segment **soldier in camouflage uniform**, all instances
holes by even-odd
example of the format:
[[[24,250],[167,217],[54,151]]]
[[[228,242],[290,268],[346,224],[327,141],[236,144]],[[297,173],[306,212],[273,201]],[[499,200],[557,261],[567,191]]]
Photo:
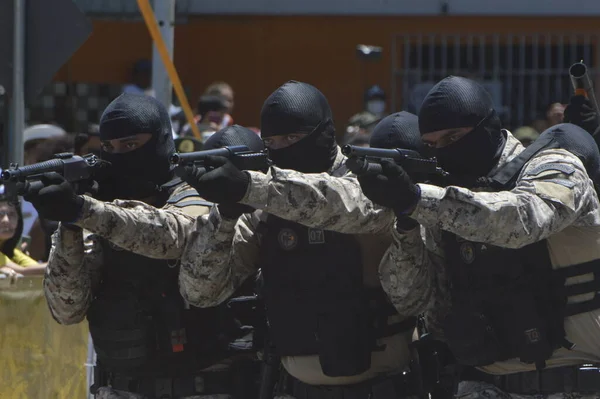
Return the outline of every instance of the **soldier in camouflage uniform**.
[[[502,130],[490,97],[480,85],[466,78],[450,77],[441,81],[429,92],[420,111],[419,122],[423,140],[433,148],[442,167],[452,174],[451,184],[414,184],[400,166],[386,162],[381,176],[359,178],[364,193],[376,203],[394,209],[400,221],[408,216],[425,228],[397,226],[393,233],[394,241],[380,267],[381,282],[400,313],[416,315],[423,312],[428,335],[423,338],[446,341],[456,362],[463,367],[457,394],[461,398],[563,398],[600,397],[600,340],[600,303],[595,293],[598,281],[594,273],[600,266],[600,208],[595,187],[600,171],[599,153],[590,135],[575,125],[561,124],[546,131],[526,150],[507,130]]]
[[[169,160],[174,150],[168,113],[158,101],[150,97],[124,94],[112,102],[103,113],[100,125],[103,159],[112,163],[110,175],[99,181],[97,198],[111,202],[103,202],[88,196],[79,196],[60,175],[53,173],[44,175],[45,188],[26,196],[44,217],[62,222],[53,239],[53,246],[44,283],[45,294],[53,317],[64,325],[78,323],[87,317],[97,356],[94,392],[97,398],[246,398],[254,395],[252,367],[239,374],[235,369],[253,362],[245,360],[253,355],[230,351],[230,344],[245,334],[227,308],[201,309],[188,306],[178,292],[178,253],[170,249],[162,239],[182,245],[195,218],[208,211],[210,204],[199,197],[196,191],[173,177]],[[242,137],[253,139],[257,150],[263,149],[262,141],[250,130],[240,132],[236,129],[232,134],[251,147]]]
[[[272,341],[286,372],[291,377],[289,387],[278,387],[278,392],[290,394],[299,399],[335,397],[346,398],[397,398],[408,394],[406,376],[402,374],[409,362],[408,346],[414,327],[414,320],[404,323],[398,314],[390,310],[388,301],[382,294],[377,271],[379,261],[387,245],[393,215],[363,200],[356,178],[345,167],[345,159],[335,142],[331,110],[323,94],[308,84],[291,81],[280,87],[266,101],[261,112],[261,130],[263,139],[275,164],[267,174],[240,171],[224,157],[206,160],[216,168],[206,174],[191,167],[185,170],[182,177],[202,195],[219,204],[240,202],[261,210],[235,218],[227,217],[214,206],[208,216],[201,217],[182,258],[181,286],[184,297],[196,306],[215,306],[221,303],[250,275],[260,267],[264,280],[263,293]],[[412,131],[405,134],[419,145],[416,115],[405,123],[412,126]],[[373,135],[383,142],[392,132],[382,131]]]

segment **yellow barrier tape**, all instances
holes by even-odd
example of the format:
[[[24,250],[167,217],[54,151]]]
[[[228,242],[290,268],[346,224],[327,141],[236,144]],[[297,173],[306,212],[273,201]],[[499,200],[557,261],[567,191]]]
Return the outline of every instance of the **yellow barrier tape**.
[[[155,44],[168,75],[171,80],[174,89],[178,99],[182,107],[187,120],[195,137],[202,141],[201,135],[194,120],[193,113],[186,96],[177,72],[171,59],[165,43],[160,32],[154,13],[148,0],[136,0],[149,32]]]
[[[88,328],[87,321],[74,326],[61,326],[51,317],[42,289],[42,278],[21,278],[15,285],[7,287],[5,281],[0,281],[0,399],[50,399],[57,398],[82,399],[86,398],[87,387],[85,362],[87,357]]]

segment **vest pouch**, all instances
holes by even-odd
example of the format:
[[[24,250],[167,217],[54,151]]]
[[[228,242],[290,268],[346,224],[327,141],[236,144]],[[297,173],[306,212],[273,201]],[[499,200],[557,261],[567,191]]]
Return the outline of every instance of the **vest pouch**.
[[[164,356],[171,357],[177,353],[184,352],[187,344],[187,333],[183,321],[182,312],[184,312],[184,305],[181,297],[172,293],[164,293],[156,296],[154,308],[155,310],[155,325],[157,340],[157,346],[160,353]]]
[[[540,363],[551,357],[554,348],[550,340],[547,321],[540,313],[536,299],[531,293],[511,294],[512,306],[508,306],[504,309],[510,310],[510,322],[504,323],[507,330],[507,343],[511,349],[509,352],[514,353],[519,357],[521,362],[528,363]]]
[[[483,366],[491,364],[497,359],[502,352],[500,342],[489,318],[480,310],[455,304],[450,312],[444,320],[443,330],[449,347],[456,359],[458,364],[469,366]]]
[[[104,367],[116,370],[124,370],[141,367],[149,361],[156,341],[152,318],[139,307],[135,297],[99,297],[94,299],[87,314],[90,332],[99,363]]]
[[[316,336],[319,350],[319,359],[324,374],[331,377],[350,376],[361,374],[371,367],[371,352],[374,347],[374,331],[373,322],[366,305],[350,306],[344,305],[327,312],[323,312],[318,315]]]

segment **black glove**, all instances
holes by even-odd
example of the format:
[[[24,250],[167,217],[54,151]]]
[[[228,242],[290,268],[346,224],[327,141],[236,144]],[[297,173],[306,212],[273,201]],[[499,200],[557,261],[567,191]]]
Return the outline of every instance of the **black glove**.
[[[381,206],[393,209],[398,216],[402,216],[416,205],[420,197],[420,190],[418,186],[413,183],[404,169],[400,166],[389,160],[381,160],[382,173],[377,175],[366,175],[358,176],[358,180],[361,186],[363,193],[373,202]]]
[[[572,96],[569,103],[564,112],[564,122],[575,124],[593,135],[600,125],[600,120],[595,109],[587,98],[580,95]]]
[[[247,205],[235,203],[222,203],[218,205],[219,212],[224,218],[231,219],[238,219],[242,214],[254,212],[256,210],[252,207]]]
[[[27,201],[31,202],[39,213],[40,217],[54,221],[59,221],[68,223],[77,221],[81,214],[84,201],[82,197],[77,195],[72,185],[68,182],[59,174],[55,172],[42,174],[41,182],[45,185],[40,189],[36,191],[28,192],[24,197]]]
[[[235,203],[241,200],[245,195],[250,182],[249,174],[239,169],[230,161],[226,157],[210,156],[205,159],[204,167],[189,166],[179,167],[175,169],[175,173],[195,189],[201,197],[208,201],[216,203]]]

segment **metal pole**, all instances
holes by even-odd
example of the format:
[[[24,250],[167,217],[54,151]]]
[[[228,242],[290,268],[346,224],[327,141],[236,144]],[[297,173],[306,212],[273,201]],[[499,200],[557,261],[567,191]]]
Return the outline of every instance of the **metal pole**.
[[[176,0],[154,0],[154,11],[161,35],[163,38],[169,53],[171,60],[173,59],[174,41],[175,9],[175,4]],[[160,57],[156,44],[154,43],[153,47],[152,76],[152,89],[154,90],[155,96],[168,109],[172,102],[172,84],[169,78],[164,65]]]
[[[24,85],[25,81],[24,77],[25,65],[25,12],[26,0],[14,0],[14,38],[13,61],[13,91],[11,100],[11,117],[12,121],[11,128],[9,132],[9,160],[16,163],[23,164],[24,151],[23,134],[25,122]]]

